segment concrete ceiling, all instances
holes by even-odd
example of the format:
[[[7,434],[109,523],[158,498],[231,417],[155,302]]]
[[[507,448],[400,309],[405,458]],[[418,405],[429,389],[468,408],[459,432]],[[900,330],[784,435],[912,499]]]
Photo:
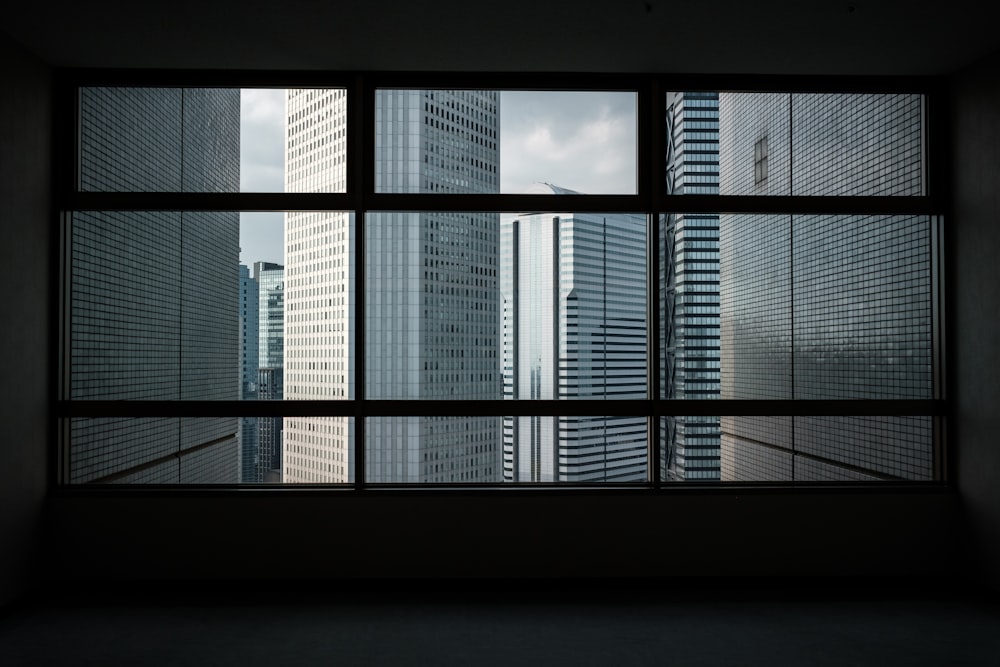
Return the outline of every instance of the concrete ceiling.
[[[965,0],[935,3],[924,0],[685,0],[575,0],[503,0],[497,3],[452,0],[368,1],[288,0],[265,2],[258,0],[45,0],[38,2],[23,1],[5,10],[1,29],[52,65],[88,67],[528,71],[843,74],[947,74],[1000,47],[1000,38],[987,1]]]

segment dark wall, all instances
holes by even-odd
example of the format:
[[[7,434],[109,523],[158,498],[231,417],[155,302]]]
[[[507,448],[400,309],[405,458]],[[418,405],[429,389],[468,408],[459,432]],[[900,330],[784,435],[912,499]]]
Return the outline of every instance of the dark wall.
[[[956,497],[949,492],[765,492],[673,495],[526,493],[498,492],[458,495],[427,493],[403,495],[373,491],[355,494],[249,492],[182,496],[105,492],[99,495],[54,497],[50,504],[49,572],[77,581],[177,578],[260,578],[262,562],[270,575],[293,578],[326,579],[358,577],[707,576],[726,575],[951,575],[957,570]]]
[[[951,325],[953,396],[956,417],[953,429],[958,451],[957,480],[966,518],[971,528],[972,552],[978,556],[984,579],[1000,590],[1000,376],[1000,270],[1000,68],[1000,52],[953,77],[951,121],[953,212],[950,221],[948,274],[950,289],[948,303]]]
[[[5,279],[4,300],[5,319],[0,329],[0,349],[4,354],[2,392],[2,421],[4,429],[0,442],[0,585],[0,604],[11,601],[30,583],[46,489],[46,454],[49,430],[48,407],[51,368],[49,358],[51,254],[50,179],[50,71],[0,32],[0,78],[5,84],[0,100],[0,269]]]

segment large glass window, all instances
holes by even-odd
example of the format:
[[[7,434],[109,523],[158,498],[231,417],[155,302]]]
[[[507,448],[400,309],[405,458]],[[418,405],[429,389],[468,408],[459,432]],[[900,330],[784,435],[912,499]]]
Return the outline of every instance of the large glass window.
[[[793,78],[784,92],[756,92],[744,81],[722,91],[671,92],[669,76],[574,78],[572,87],[558,77],[477,78],[476,89],[453,77],[364,74],[345,83],[296,87],[225,88],[225,73],[210,88],[177,79],[129,87],[91,73],[87,85],[76,84],[75,143],[62,147],[72,173],[62,184],[64,256],[61,481],[70,484],[318,484],[331,486],[593,484],[661,489],[674,483],[879,483],[943,481],[939,238],[942,214],[930,178],[926,90],[864,93],[823,90]]]

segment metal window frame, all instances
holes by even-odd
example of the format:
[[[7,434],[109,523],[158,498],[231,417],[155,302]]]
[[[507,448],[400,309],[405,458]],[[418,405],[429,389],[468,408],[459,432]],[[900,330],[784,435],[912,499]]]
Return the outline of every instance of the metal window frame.
[[[55,484],[68,487],[69,419],[76,417],[128,417],[354,416],[355,422],[354,491],[369,488],[540,488],[532,483],[370,485],[365,477],[365,421],[366,416],[567,416],[599,414],[647,417],[647,481],[632,484],[554,485],[560,488],[637,488],[656,492],[703,486],[714,490],[746,488],[746,484],[665,483],[661,480],[658,418],[673,415],[792,416],[931,416],[935,418],[935,481],[879,484],[898,488],[948,485],[951,453],[945,446],[948,416],[943,274],[944,232],[940,219],[949,209],[947,154],[943,138],[946,81],[936,77],[781,76],[569,73],[346,72],[199,70],[68,69],[55,71],[55,223],[59,240],[55,261],[60,273],[55,301],[59,355],[53,409],[56,420]],[[350,400],[273,401],[72,400],[69,393],[69,337],[70,227],[73,211],[131,211],[352,211],[358,228],[355,237],[355,398]],[[480,211],[519,213],[527,210],[555,210],[571,212],[639,212],[647,217],[647,400],[546,401],[382,400],[365,398],[365,212]],[[926,215],[932,219],[933,345],[934,385],[932,400],[662,400],[659,395],[659,283],[658,278],[659,216],[671,213],[759,213],[782,214]],[[347,90],[346,191],[342,193],[104,193],[79,191],[79,89],[86,86],[232,88],[342,88]],[[404,194],[375,192],[375,99],[378,89],[403,89],[565,91],[622,91],[636,94],[636,193],[628,195]],[[924,95],[924,194],[920,196],[752,196],[667,194],[664,100],[667,91],[819,93],[912,93]],[[203,485],[169,485],[170,489],[204,489]],[[777,488],[802,488],[803,482],[789,482]]]

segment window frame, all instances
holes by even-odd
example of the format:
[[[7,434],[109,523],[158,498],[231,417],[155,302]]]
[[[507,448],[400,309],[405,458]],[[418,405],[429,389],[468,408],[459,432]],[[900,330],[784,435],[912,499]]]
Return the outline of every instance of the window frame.
[[[935,77],[848,77],[567,73],[355,72],[71,69],[55,72],[55,221],[58,231],[59,294],[55,296],[59,347],[54,413],[57,423],[55,482],[63,488],[95,488],[68,484],[69,419],[81,417],[163,417],[342,416],[355,418],[355,443],[364,441],[366,417],[415,416],[582,416],[598,412],[611,416],[644,415],[647,419],[647,481],[625,484],[551,484],[555,488],[641,489],[652,492],[675,492],[679,487],[740,490],[746,483],[665,482],[661,478],[658,418],[671,415],[794,416],[934,416],[934,482],[878,482],[877,487],[948,486],[951,454],[945,445],[948,417],[943,273],[943,217],[949,210],[947,151],[943,144],[946,81]],[[394,400],[365,398],[365,233],[355,233],[355,398],[350,400],[230,401],[141,400],[131,401],[73,400],[69,393],[69,224],[73,211],[132,211],[287,211],[330,210],[354,212],[355,225],[363,225],[366,212],[445,211],[483,211],[513,213],[535,210],[599,213],[629,211],[647,216],[647,398],[643,400]],[[659,381],[659,319],[655,310],[659,301],[659,216],[671,213],[855,214],[860,215],[913,214],[931,217],[931,245],[933,398],[905,400],[712,400],[661,399]],[[89,86],[129,87],[340,88],[347,89],[346,191],[342,193],[278,193],[82,192],[77,189],[79,161],[79,88]],[[379,193],[375,187],[375,100],[378,89],[434,89],[633,92],[637,99],[636,193],[627,195]],[[804,196],[667,194],[665,99],[667,91],[822,93],[910,93],[923,95],[923,196]],[[365,448],[354,446],[354,482],[347,485],[300,485],[315,488],[358,491],[368,488],[417,489],[541,488],[539,483],[372,484],[365,481]],[[832,486],[824,483],[789,482],[768,487]],[[872,484],[836,483],[837,488],[873,488]],[[168,489],[202,489],[206,486],[177,484]],[[249,485],[221,485],[225,488],[244,489]]]

